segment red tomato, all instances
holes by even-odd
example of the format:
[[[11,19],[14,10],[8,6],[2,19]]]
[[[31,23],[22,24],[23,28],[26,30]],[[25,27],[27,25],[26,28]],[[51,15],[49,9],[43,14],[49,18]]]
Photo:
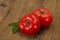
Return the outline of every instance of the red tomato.
[[[28,14],[24,16],[19,20],[18,27],[18,29],[22,32],[26,34],[34,34],[38,32],[40,28],[40,21],[38,17],[32,14]]]
[[[44,8],[39,8],[35,10],[34,9],[33,14],[34,14],[39,17],[39,18],[41,22],[41,26],[46,27],[50,25],[52,21],[53,18],[50,11],[48,9]]]

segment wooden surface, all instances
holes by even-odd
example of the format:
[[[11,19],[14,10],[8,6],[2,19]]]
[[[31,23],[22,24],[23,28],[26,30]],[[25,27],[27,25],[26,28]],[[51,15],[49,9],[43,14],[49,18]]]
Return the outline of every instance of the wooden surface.
[[[0,0],[0,40],[60,40],[60,0]],[[17,34],[12,34],[12,27],[11,27],[7,25],[11,22],[18,22],[19,19],[26,14],[33,11],[35,8],[40,8],[38,7],[47,8],[52,12],[53,17],[53,21],[50,28],[46,29],[44,29],[40,31],[35,35],[27,35],[20,32],[16,33]]]

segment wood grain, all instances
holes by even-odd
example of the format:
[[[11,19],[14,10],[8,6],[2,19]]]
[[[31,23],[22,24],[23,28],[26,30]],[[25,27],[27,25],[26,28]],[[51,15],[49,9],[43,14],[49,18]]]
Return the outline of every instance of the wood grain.
[[[60,5],[60,0],[0,0],[0,40],[60,40],[60,28],[59,30],[60,26],[60,7],[59,3]],[[33,35],[27,35],[20,32],[16,33],[17,34],[12,34],[12,27],[11,27],[7,25],[11,22],[18,22],[18,20],[26,14],[30,13],[35,9],[37,8],[48,8],[52,13],[53,17],[53,21],[50,27],[51,28],[44,29],[42,28],[37,34]]]

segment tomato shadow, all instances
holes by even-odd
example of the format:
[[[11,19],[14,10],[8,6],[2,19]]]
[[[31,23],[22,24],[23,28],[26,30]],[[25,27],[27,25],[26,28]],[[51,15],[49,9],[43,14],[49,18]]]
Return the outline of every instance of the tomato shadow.
[[[50,26],[47,27],[43,28],[45,27],[41,27],[39,31],[35,34],[34,38],[41,37],[45,35],[50,28]]]

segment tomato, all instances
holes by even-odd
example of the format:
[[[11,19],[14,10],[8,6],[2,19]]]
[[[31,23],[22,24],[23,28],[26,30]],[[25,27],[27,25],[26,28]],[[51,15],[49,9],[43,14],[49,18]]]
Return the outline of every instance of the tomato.
[[[41,22],[41,26],[46,27],[48,27],[51,23],[53,19],[53,17],[51,13],[48,9],[44,8],[39,8],[35,10],[34,9],[33,14],[34,14],[39,17],[39,18]]]
[[[18,25],[18,29],[22,32],[26,34],[34,34],[38,32],[40,28],[40,21],[38,17],[32,14],[26,14],[26,15],[22,17],[19,21]]]

